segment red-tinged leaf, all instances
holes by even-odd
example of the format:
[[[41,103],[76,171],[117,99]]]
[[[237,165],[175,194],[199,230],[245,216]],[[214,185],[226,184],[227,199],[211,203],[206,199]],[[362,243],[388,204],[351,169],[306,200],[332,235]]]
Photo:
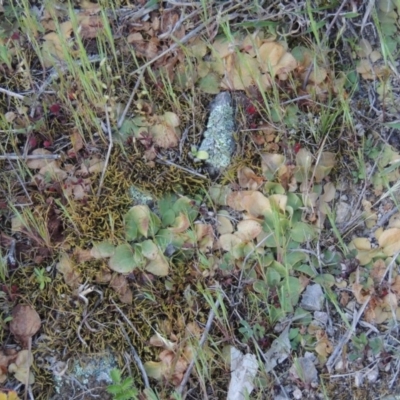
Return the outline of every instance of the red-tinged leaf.
[[[60,111],[61,110],[61,106],[59,104],[55,103],[56,104],[51,105],[49,109],[51,113],[55,114],[57,115]]]

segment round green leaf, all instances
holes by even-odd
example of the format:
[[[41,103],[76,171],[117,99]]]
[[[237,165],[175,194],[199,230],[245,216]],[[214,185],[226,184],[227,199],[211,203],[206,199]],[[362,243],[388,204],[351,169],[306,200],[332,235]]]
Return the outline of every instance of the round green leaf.
[[[267,284],[269,287],[273,287],[278,285],[281,279],[281,275],[274,269],[272,268],[268,268],[266,274],[266,278]]]
[[[113,255],[109,261],[109,266],[112,270],[117,272],[126,274],[131,272],[140,265],[140,258],[135,253],[134,249],[128,244],[124,244],[117,246]]]
[[[142,252],[143,256],[150,260],[154,260],[157,256],[159,252],[157,247],[152,240],[146,240],[141,243]]]
[[[162,218],[162,222],[163,226],[169,226],[173,224],[176,216],[174,211],[172,209],[168,209],[170,210],[166,210],[161,216]]]
[[[135,240],[136,238],[135,233],[135,229],[137,229],[137,232],[143,236],[147,238],[150,225],[150,216],[151,212],[147,205],[136,205],[129,210],[125,216],[125,222],[127,237],[128,240]]]
[[[91,254],[94,258],[98,259],[110,257],[114,254],[115,250],[115,248],[113,244],[108,241],[105,241],[97,243],[94,244],[92,249],[91,250]]]
[[[306,242],[315,238],[316,234],[315,228],[314,227],[303,222],[296,222],[292,228],[291,233],[291,239],[295,241],[295,242],[302,243]]]
[[[269,289],[268,288],[267,284],[262,280],[256,280],[253,284],[253,288],[255,292],[262,294],[267,294]]]
[[[154,260],[150,260],[150,262],[146,265],[145,270],[157,276],[167,276],[169,271],[169,266],[168,262],[163,255],[159,254],[158,254],[156,258]]]

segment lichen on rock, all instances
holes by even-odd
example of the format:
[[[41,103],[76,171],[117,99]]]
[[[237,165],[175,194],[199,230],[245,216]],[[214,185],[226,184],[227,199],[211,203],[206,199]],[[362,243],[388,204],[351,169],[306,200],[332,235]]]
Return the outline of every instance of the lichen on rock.
[[[208,169],[211,174],[217,174],[227,167],[228,167],[231,161],[231,157],[235,148],[235,143],[233,135],[235,130],[234,117],[234,110],[232,102],[232,98],[229,92],[222,92],[216,96],[211,105],[211,109],[206,131],[204,133],[204,138],[200,146],[199,151],[203,151],[207,152],[208,156],[206,163]]]

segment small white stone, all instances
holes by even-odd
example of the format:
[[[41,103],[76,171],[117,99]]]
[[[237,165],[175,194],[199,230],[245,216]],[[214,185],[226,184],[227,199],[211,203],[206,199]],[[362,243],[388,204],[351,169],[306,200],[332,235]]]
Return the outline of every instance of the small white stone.
[[[354,385],[357,387],[361,387],[363,383],[363,376],[361,372],[357,371],[354,375]]]
[[[372,383],[376,382],[377,381],[379,376],[379,372],[377,368],[373,368],[366,376],[368,381]]]
[[[293,392],[292,394],[294,398],[294,399],[298,400],[302,398],[302,393],[300,389],[298,388],[296,388]]]
[[[320,322],[324,325],[326,325],[328,321],[328,314],[325,312],[319,311],[315,311],[314,314],[315,321],[316,320]]]
[[[313,285],[308,285],[305,291],[302,296],[300,304],[300,308],[301,307],[308,311],[319,311],[323,308],[325,297],[321,287],[318,283]]]
[[[352,209],[350,205],[346,202],[340,201],[337,206],[336,209],[336,217],[335,222],[337,225],[341,225],[347,222],[348,222],[351,217],[351,213]]]

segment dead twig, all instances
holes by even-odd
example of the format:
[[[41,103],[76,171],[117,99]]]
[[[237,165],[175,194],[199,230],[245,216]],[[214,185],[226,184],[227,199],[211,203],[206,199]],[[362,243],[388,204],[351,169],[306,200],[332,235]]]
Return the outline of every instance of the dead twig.
[[[361,306],[357,313],[354,314],[352,324],[350,328],[347,332],[341,339],[326,363],[327,368],[330,373],[340,355],[344,346],[351,338],[356,329],[356,327],[365,309],[369,303],[371,296],[369,296],[366,300]]]
[[[212,307],[208,317],[204,332],[203,333],[198,346],[201,350],[208,336],[208,334],[211,328],[215,315],[215,311],[218,309],[219,305],[219,300],[218,300],[214,303],[214,307]],[[178,394],[182,395],[184,389],[190,376],[196,360],[196,356],[194,356],[186,371],[182,380],[177,390]]]
[[[396,207],[395,207],[387,213],[382,216],[373,229],[373,231],[375,231],[387,223],[392,216],[399,212],[398,208]]]
[[[146,388],[150,388],[150,386],[147,374],[143,364],[135,348],[131,342],[127,333],[121,321],[117,320],[123,333],[126,341],[129,345],[134,359],[137,364],[138,368],[140,369],[145,387]]]
[[[204,179],[207,179],[207,177],[197,172],[181,166],[172,162],[168,160],[163,159],[160,155],[157,155],[158,160],[156,160],[157,163],[164,164],[176,167],[177,168],[194,175]]]
[[[0,93],[4,93],[9,96],[12,97],[13,97],[17,98],[21,100],[24,99],[24,96],[19,94],[3,88],[0,88]]]
[[[25,155],[7,154],[3,154],[5,155],[0,155],[0,160],[26,160],[47,159],[54,159],[52,160],[58,159],[62,156],[54,154],[45,154],[29,155]]]
[[[138,77],[127,104],[119,120],[118,119],[117,128],[120,129],[125,119],[127,113],[130,107],[134,97],[136,93],[142,79],[142,78],[145,71],[144,68],[140,73]]]
[[[97,193],[97,197],[100,197],[101,190],[104,182],[105,175],[108,165],[113,145],[112,133],[111,129],[109,116],[107,107],[107,103],[105,106],[105,110],[106,118],[109,143],[108,149],[102,173],[100,180],[99,187]]]

